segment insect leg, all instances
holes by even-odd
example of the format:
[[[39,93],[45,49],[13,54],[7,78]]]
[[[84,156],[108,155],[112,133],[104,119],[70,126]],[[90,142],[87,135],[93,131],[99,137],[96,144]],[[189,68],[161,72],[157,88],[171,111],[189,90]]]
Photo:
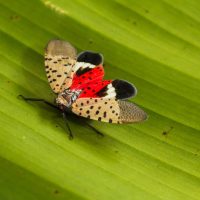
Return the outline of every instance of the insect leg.
[[[102,137],[105,135],[99,131],[94,127],[90,125],[90,124],[86,122],[86,125],[96,132],[96,134],[100,135]]]
[[[19,97],[26,101],[39,101],[44,103],[54,108],[59,109],[57,106],[43,99],[35,98],[29,98],[22,96],[24,95],[20,95],[17,97]]]
[[[84,125],[84,126],[88,126],[90,128],[98,135],[102,137],[105,135],[102,133],[94,127],[88,122],[87,123],[88,119],[80,118],[80,117],[76,115],[72,115],[75,117],[76,121],[80,122],[78,123]]]
[[[71,130],[67,119],[66,114],[65,112],[62,113],[64,121],[66,122],[66,126],[68,130],[69,134],[69,139],[72,140],[74,136],[73,135]]]
[[[59,110],[59,108],[55,105],[43,99],[35,98],[29,98],[22,96],[24,95],[20,95],[17,97],[19,97],[26,101],[35,101],[42,102],[50,106]],[[74,136],[73,135],[68,122],[66,115],[67,114],[63,112],[62,114],[64,119],[65,120],[67,129],[69,133],[69,138],[70,140],[73,139]],[[85,122],[85,124],[97,133],[98,135],[103,136],[105,135],[99,131],[94,127],[89,124],[90,123]]]

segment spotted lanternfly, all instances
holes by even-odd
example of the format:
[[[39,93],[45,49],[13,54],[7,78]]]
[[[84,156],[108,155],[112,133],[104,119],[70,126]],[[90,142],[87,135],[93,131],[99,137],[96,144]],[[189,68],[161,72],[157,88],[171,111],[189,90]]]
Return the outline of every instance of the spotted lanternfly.
[[[71,112],[82,117],[88,118],[100,121],[112,123],[131,123],[143,121],[147,118],[146,113],[136,105],[125,100],[130,98],[136,95],[137,91],[135,87],[127,81],[115,79],[116,80],[103,80],[104,73],[103,64],[103,56],[98,53],[87,51],[85,51],[77,55],[76,50],[71,44],[65,41],[57,40],[51,40],[46,47],[45,56],[45,65],[47,77],[52,90],[57,94],[56,103],[60,110],[64,112]]]

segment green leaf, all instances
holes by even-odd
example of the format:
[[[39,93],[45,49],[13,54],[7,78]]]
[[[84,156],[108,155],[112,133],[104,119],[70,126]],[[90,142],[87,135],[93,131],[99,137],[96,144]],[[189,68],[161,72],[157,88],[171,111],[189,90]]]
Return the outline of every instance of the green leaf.
[[[0,0],[0,63],[1,67],[0,78],[0,199],[4,200],[41,199],[83,199],[100,200],[104,199],[165,200],[196,200],[200,198],[200,102],[200,2],[195,0],[142,0],[138,1],[132,0],[100,1],[62,0],[6,1]],[[41,103],[32,102],[28,103],[17,97],[21,94],[28,97],[44,98],[49,101],[53,101],[54,97],[47,82],[43,62],[43,56],[44,48],[48,41],[54,38],[59,38],[70,41],[79,51],[86,50],[92,50],[104,53],[106,78],[118,78],[130,81],[138,88],[138,96],[132,100],[141,106],[149,115],[148,121],[140,124],[116,125],[101,123],[94,121],[87,121],[69,116],[68,121],[75,136],[75,140],[68,140],[64,122],[59,112]],[[99,137],[93,130],[86,126],[86,122],[103,133],[105,137]]]

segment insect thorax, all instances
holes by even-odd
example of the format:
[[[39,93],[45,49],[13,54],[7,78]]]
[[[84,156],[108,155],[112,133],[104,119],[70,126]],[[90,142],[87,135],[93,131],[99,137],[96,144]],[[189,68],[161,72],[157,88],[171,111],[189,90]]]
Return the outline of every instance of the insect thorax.
[[[61,110],[68,110],[70,109],[73,102],[76,101],[76,100],[79,96],[81,92],[81,90],[71,90],[67,89],[63,91],[64,92],[59,93],[57,98],[56,99],[56,103]]]

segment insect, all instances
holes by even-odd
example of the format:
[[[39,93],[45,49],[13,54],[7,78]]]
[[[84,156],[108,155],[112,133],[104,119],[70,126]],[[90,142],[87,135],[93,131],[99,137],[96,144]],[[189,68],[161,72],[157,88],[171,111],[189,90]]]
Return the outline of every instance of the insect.
[[[113,80],[104,80],[103,56],[99,53],[89,51],[85,51],[77,55],[76,49],[68,42],[60,40],[51,40],[47,45],[45,52],[45,68],[48,81],[53,92],[57,94],[56,105],[62,112],[64,114],[71,112],[79,116],[104,122],[123,124],[121,123],[131,123],[144,121],[147,117],[147,114],[140,108],[134,104],[125,100],[135,96],[137,92],[136,88],[130,83],[126,81],[117,79]],[[33,99],[22,97],[26,100],[35,100]],[[37,101],[45,101],[41,99],[35,99]],[[46,102],[47,104],[51,103]]]

